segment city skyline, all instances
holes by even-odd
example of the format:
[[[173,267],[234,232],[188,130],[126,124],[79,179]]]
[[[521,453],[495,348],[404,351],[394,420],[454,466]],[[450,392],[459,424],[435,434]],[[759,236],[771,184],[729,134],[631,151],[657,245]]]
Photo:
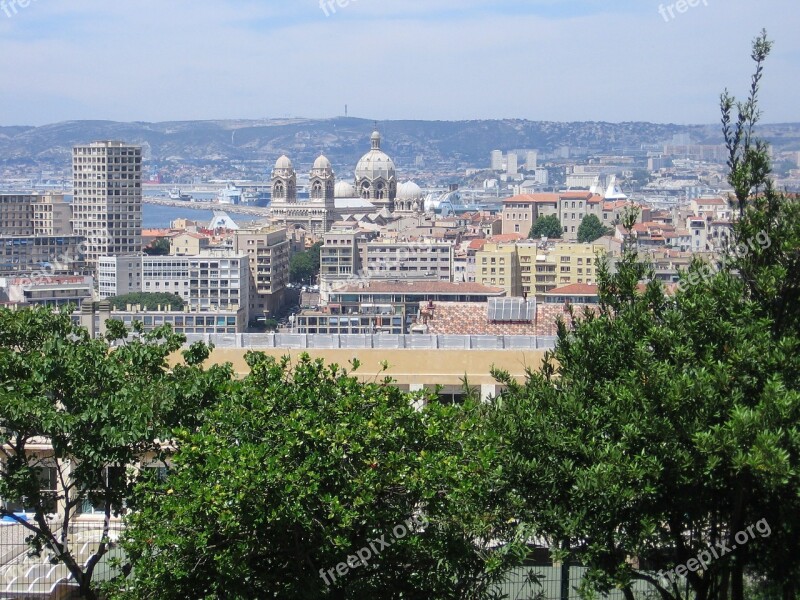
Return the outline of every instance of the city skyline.
[[[166,5],[147,0],[135,4],[78,0],[66,6],[41,0],[5,0],[0,6],[0,77],[9,84],[0,89],[0,125],[39,125],[68,120],[168,121],[172,120],[304,117],[321,118],[342,115],[347,103],[350,115],[384,120],[518,118],[554,121],[643,121],[686,124],[716,123],[718,98],[726,83],[746,81],[750,42],[764,26],[776,43],[761,99],[765,122],[800,122],[792,101],[800,91],[800,44],[794,34],[800,22],[800,14],[788,0],[773,0],[760,4],[731,0],[624,1],[615,3],[534,1],[528,3],[436,0],[312,0],[289,3],[237,1],[179,1]],[[744,97],[745,85],[730,91]]]

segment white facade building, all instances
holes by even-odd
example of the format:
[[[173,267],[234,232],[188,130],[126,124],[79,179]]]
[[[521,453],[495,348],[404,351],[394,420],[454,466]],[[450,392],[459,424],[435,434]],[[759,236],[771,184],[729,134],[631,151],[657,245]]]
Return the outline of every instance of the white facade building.
[[[98,262],[99,282],[99,292],[101,299],[138,292],[153,293],[170,293],[182,297],[191,310],[211,310],[244,307],[246,320],[249,315],[251,274],[248,254],[225,251],[207,251],[195,256],[131,256],[101,257]]]

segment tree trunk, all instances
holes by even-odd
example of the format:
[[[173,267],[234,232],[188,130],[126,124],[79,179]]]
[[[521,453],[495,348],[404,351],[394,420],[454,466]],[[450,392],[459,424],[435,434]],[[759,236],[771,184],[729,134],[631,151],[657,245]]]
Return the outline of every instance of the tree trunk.
[[[741,561],[737,561],[733,564],[731,587],[731,596],[732,600],[744,600],[743,565]]]

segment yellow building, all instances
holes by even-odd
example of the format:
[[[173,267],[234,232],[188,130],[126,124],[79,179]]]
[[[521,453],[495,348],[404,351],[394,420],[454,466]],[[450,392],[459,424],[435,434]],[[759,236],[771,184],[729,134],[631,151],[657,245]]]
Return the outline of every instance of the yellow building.
[[[507,295],[516,297],[543,294],[556,287],[577,283],[586,284],[596,284],[597,255],[606,253],[606,249],[602,244],[558,243],[545,246],[529,241],[523,241],[510,244],[486,244],[482,250],[476,253],[476,282],[486,285],[495,285],[504,289]]]
[[[522,295],[522,290],[520,286],[519,265],[517,247],[514,243],[508,244],[486,243],[482,250],[476,253],[476,282],[489,286],[502,287],[505,291],[507,297],[517,297]]]

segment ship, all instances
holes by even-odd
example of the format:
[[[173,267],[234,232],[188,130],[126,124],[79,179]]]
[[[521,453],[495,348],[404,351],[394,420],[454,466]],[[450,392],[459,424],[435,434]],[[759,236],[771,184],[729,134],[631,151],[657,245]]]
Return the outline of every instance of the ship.
[[[168,193],[170,200],[188,201],[187,202],[192,200],[192,196],[189,194],[183,194],[179,188],[172,188]]]

